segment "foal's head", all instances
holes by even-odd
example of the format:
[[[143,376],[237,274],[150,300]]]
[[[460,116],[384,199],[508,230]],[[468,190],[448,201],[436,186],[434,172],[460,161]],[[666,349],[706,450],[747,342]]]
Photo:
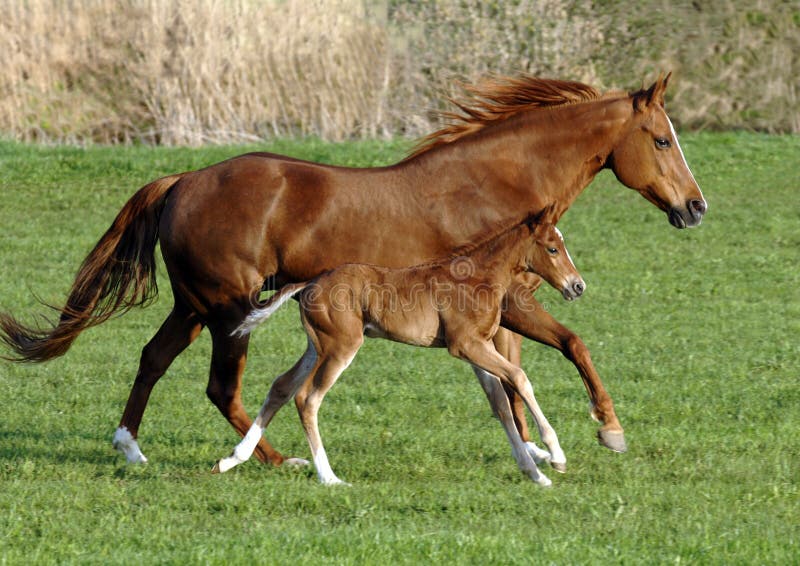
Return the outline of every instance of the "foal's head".
[[[560,291],[566,300],[573,300],[581,296],[585,289],[586,285],[576,268],[565,246],[563,237],[553,222],[556,217],[552,204],[536,215],[529,219],[528,224],[532,230],[530,244],[527,249],[524,261],[528,270],[537,274],[547,281],[551,286]]]

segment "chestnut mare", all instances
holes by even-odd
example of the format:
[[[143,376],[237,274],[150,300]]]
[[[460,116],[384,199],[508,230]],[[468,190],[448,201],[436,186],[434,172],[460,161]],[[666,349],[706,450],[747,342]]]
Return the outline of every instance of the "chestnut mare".
[[[496,234],[475,246],[443,261],[399,270],[361,264],[346,264],[304,283],[289,284],[280,290],[262,307],[254,310],[233,334],[247,335],[294,295],[299,294],[301,317],[308,339],[307,350],[291,369],[274,380],[263,406],[247,434],[230,456],[219,461],[212,471],[224,472],[249,459],[273,416],[294,396],[321,484],[343,484],[330,467],[317,425],[317,414],[325,395],[354,358],[366,335],[424,347],[446,347],[451,355],[464,360],[492,377],[484,384],[487,397],[506,431],[517,466],[537,484],[548,486],[552,483],[535,465],[547,461],[558,471],[565,471],[566,459],[556,434],[539,407],[525,372],[499,354],[492,342],[500,327],[502,303],[515,299],[506,295],[518,275],[529,272],[539,275],[571,301],[583,293],[585,285],[572,262],[557,229],[552,223],[552,205],[544,211]],[[548,452],[526,444],[515,426],[503,385],[512,389],[527,404]]]
[[[323,165],[266,153],[245,154],[200,170],[156,179],[133,195],[81,266],[55,328],[26,327],[7,314],[0,315],[0,337],[15,351],[18,360],[39,362],[64,354],[81,331],[148,301],[156,294],[154,250],[159,239],[174,297],[173,310],[142,352],[139,369],[113,442],[131,462],[146,462],[137,442],[139,426],[152,389],[174,359],[208,326],[212,336],[212,356],[207,395],[241,436],[252,424],[241,403],[240,390],[249,338],[230,335],[244,319],[260,291],[308,280],[347,261],[402,268],[445,255],[495,226],[555,202],[562,214],[602,168],[610,168],[620,181],[666,212],[673,227],[699,225],[707,205],[686,163],[663,103],[669,75],[638,92],[600,92],[582,83],[526,77],[493,79],[469,90],[469,96],[456,103],[464,115],[451,115],[452,124],[428,137],[410,157],[389,167],[355,169]],[[578,369],[590,398],[593,416],[603,423],[599,441],[613,449],[624,450],[624,436],[612,403],[580,338],[553,319],[529,294],[541,281],[530,275],[511,295],[529,295],[524,307],[514,300],[502,314],[502,327],[560,350]],[[521,338],[500,330],[495,341],[501,354],[519,366]],[[258,458],[279,465],[284,458],[262,438],[255,451]],[[509,391],[517,425],[523,438],[529,440],[521,399]]]

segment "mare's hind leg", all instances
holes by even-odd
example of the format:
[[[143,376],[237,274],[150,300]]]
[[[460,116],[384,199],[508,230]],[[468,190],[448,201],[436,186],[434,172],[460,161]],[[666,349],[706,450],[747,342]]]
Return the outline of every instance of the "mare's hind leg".
[[[218,461],[212,469],[212,473],[223,473],[236,466],[249,460],[262,437],[264,431],[274,416],[295,394],[300,387],[317,368],[319,364],[316,349],[309,339],[307,350],[291,369],[275,379],[261,409],[244,438],[235,448],[231,455]]]
[[[208,328],[212,335],[212,357],[207,396],[239,434],[244,437],[252,423],[241,402],[241,380],[245,367],[249,336],[237,337],[230,336],[231,329],[223,325]],[[262,437],[255,448],[256,457],[260,460],[277,466],[283,463],[284,457],[278,452]]]
[[[113,439],[114,447],[124,453],[129,463],[144,463],[148,460],[141,451],[137,443],[138,431],[149,397],[155,384],[162,377],[173,360],[198,336],[202,329],[202,325],[191,311],[176,302],[172,311],[155,335],[142,351],[139,368],[120,422]]]

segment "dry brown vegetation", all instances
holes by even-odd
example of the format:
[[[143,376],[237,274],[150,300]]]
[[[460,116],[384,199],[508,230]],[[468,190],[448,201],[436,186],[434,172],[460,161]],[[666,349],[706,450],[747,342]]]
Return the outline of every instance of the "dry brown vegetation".
[[[457,78],[469,81],[487,73],[511,74],[523,72],[582,80],[602,88],[635,88],[664,68],[676,72],[669,111],[683,127],[699,128],[745,128],[776,132],[800,132],[800,8],[797,3],[779,0],[664,3],[646,0],[634,4],[609,1],[545,0],[480,1],[259,0],[4,0],[0,22],[0,131],[4,136],[27,141],[128,142],[195,144],[254,140],[269,136],[314,135],[327,139],[425,134],[436,126],[432,109],[438,109]]]

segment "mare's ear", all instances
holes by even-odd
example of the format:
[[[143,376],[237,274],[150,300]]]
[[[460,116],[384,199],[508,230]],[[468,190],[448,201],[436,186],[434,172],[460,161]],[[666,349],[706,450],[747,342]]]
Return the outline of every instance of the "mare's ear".
[[[644,111],[646,107],[654,103],[659,105],[663,108],[665,103],[664,96],[671,74],[671,71],[665,75],[661,72],[656,81],[646,90],[641,90],[633,95],[633,99],[634,109],[639,112]]]

